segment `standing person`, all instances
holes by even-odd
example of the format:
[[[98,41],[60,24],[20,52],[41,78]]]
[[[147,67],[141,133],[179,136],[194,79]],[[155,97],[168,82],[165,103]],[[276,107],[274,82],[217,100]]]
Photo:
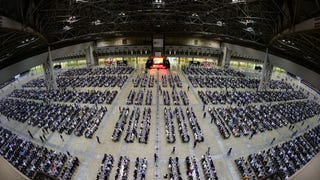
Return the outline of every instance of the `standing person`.
[[[154,155],[154,161],[157,162],[158,156],[155,152]]]
[[[205,104],[203,104],[203,106],[202,110],[205,111]]]
[[[137,139],[138,136],[138,134],[136,130],[137,129],[133,129],[133,133]]]
[[[43,144],[44,141],[42,137],[41,135],[40,138],[40,139]]]
[[[203,117],[204,118],[206,118],[206,112],[204,112]]]
[[[211,148],[209,147],[208,146],[207,153],[207,154],[211,154],[210,153]]]
[[[212,116],[210,124],[211,123],[212,125],[213,121],[213,118]]]
[[[193,146],[193,148],[195,148],[197,144],[197,141],[195,139]]]
[[[43,139],[46,140],[47,140],[44,134],[43,135]]]
[[[253,139],[252,138],[254,134],[253,132],[252,132],[249,138],[249,139]]]
[[[229,148],[228,152],[227,153],[228,156],[231,154],[232,148]]]
[[[27,131],[32,139],[33,139],[33,136],[29,130],[27,130]]]
[[[100,145],[100,140],[98,136],[96,136],[97,141]]]
[[[70,152],[68,151],[66,151],[67,155],[70,156],[71,156]]]
[[[271,144],[273,144],[275,140],[275,138],[273,138],[271,142]]]
[[[171,154],[174,154],[175,153],[176,147],[174,146],[172,150]]]
[[[47,125],[44,127],[44,128],[47,133],[48,135],[49,133],[48,129],[49,129]]]
[[[60,136],[60,137],[63,142],[64,140],[64,139],[61,133]]]

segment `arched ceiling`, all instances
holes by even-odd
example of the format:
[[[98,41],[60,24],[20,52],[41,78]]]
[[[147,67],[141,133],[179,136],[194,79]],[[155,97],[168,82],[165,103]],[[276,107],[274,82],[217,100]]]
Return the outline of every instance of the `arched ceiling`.
[[[287,58],[316,72],[320,72],[320,17],[320,4],[320,0],[49,0],[0,0],[0,15],[3,21],[12,21],[9,26],[5,25],[0,25],[0,69],[5,67],[25,58],[47,51],[48,44],[53,49],[83,42],[102,39],[108,37],[133,35],[134,36],[142,36],[156,34],[163,34],[171,36],[191,35],[205,38],[209,38],[250,47],[261,50],[268,48],[271,53]]]

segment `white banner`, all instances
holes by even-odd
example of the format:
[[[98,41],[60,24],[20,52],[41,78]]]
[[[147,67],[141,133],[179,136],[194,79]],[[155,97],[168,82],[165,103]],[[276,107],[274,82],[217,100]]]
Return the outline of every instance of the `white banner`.
[[[153,39],[153,47],[163,47],[163,39]]]

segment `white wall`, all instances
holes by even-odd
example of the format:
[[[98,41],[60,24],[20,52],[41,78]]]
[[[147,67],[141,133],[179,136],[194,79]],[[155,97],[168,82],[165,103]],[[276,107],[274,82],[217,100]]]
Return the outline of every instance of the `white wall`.
[[[315,86],[319,88],[320,88],[320,74],[311,70],[306,68],[307,67],[302,66],[284,58],[279,57],[271,54],[269,54],[269,58],[272,65],[279,67],[287,71],[296,75],[309,82]],[[222,47],[226,46],[232,51],[242,55],[246,55],[251,57],[254,58],[264,60],[265,56],[265,52],[246,47],[241,46],[232,44],[224,43],[222,43]]]

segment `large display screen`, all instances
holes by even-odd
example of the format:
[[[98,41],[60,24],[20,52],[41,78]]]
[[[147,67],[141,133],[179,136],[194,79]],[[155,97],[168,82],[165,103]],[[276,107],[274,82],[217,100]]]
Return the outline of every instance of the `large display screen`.
[[[163,63],[163,61],[164,57],[155,57],[153,58],[154,64],[159,64]]]

